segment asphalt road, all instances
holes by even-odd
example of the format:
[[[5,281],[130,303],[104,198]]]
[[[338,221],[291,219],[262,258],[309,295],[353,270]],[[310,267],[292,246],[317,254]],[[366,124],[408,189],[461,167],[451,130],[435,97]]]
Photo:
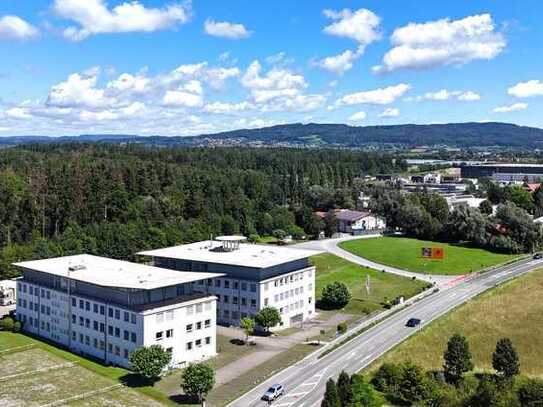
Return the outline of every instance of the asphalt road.
[[[432,295],[402,310],[320,359],[315,356],[311,356],[280,372],[230,404],[229,407],[243,407],[266,406],[266,402],[259,400],[265,390],[273,384],[278,383],[285,386],[285,395],[272,404],[276,407],[308,407],[319,406],[325,389],[325,383],[329,377],[336,377],[343,370],[349,373],[357,372],[367,366],[376,359],[421,328],[405,328],[406,321],[412,317],[421,319],[423,326],[486,290],[518,276],[543,266],[543,260],[525,260],[464,280],[460,280],[449,288]]]

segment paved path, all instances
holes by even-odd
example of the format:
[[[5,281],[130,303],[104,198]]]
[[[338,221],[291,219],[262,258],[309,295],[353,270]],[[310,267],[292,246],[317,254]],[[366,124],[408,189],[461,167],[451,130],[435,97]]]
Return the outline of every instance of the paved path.
[[[347,236],[335,239],[329,239],[310,241],[298,244],[294,246],[306,249],[320,250],[328,252],[359,265],[372,268],[378,270],[384,270],[389,273],[403,276],[411,278],[414,277],[420,280],[436,284],[442,288],[447,286],[460,276],[434,275],[410,272],[405,270],[376,263],[351,253],[340,248],[338,244],[345,241],[357,239],[374,238],[383,236],[379,234],[374,235],[358,236]]]
[[[259,399],[268,387],[278,382],[285,386],[286,394],[274,403],[274,407],[319,407],[328,378],[337,376],[342,370],[351,373],[361,370],[392,348],[416,332],[416,329],[405,327],[405,322],[412,317],[420,318],[424,325],[471,299],[486,290],[511,279],[539,268],[543,265],[543,261],[528,259],[494,269],[485,273],[472,275],[467,280],[458,280],[450,289],[440,291],[399,311],[330,353],[319,359],[318,352],[275,375],[230,404],[229,407],[258,407],[268,405]]]

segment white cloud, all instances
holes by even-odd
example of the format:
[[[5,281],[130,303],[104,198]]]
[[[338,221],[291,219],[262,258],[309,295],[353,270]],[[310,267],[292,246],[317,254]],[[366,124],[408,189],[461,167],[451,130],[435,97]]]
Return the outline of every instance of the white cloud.
[[[480,95],[472,91],[450,91],[446,89],[442,89],[434,92],[428,92],[423,95],[418,96],[414,97],[406,98],[405,101],[416,101],[418,102],[426,100],[433,101],[446,101],[452,99],[460,101],[475,101],[480,100]]]
[[[231,78],[237,77],[241,74],[239,68],[235,67],[231,67],[227,68],[223,67],[209,67],[207,61],[195,64],[185,64],[178,67],[168,74],[163,76],[161,80],[166,86],[183,81],[194,79],[198,79],[208,84],[215,89],[221,89],[227,80]]]
[[[123,73],[116,79],[109,82],[106,87],[108,91],[114,94],[133,92],[134,93],[144,93],[148,91],[150,86],[151,80],[142,74],[132,75],[127,73]]]
[[[30,39],[37,36],[39,33],[38,29],[19,17],[11,15],[7,15],[0,18],[0,40],[23,40]]]
[[[62,18],[75,21],[79,26],[71,26],[62,31],[65,38],[75,41],[79,41],[96,34],[131,32],[152,32],[172,28],[179,24],[186,23],[190,17],[190,2],[182,3],[172,3],[162,8],[147,8],[136,0],[122,3],[109,10],[105,0],[55,0],[53,8],[56,14]]]
[[[400,112],[398,108],[388,108],[379,114],[379,117],[384,118],[396,117],[399,116]]]
[[[359,47],[356,51],[347,50],[340,54],[334,56],[330,56],[318,61],[313,62],[313,64],[321,68],[326,70],[340,75],[349,70],[353,67],[354,62],[361,56],[363,52],[363,48]]]
[[[528,104],[524,103],[515,103],[515,104],[504,106],[500,106],[493,109],[494,114],[495,113],[505,113],[517,111],[524,110],[528,107]]]
[[[401,83],[397,85],[368,91],[364,91],[346,95],[340,98],[335,104],[342,105],[370,104],[383,105],[393,103],[398,98],[405,94],[411,87],[409,84]]]
[[[67,80],[52,87],[49,93],[46,104],[50,106],[59,107],[77,107],[98,108],[112,105],[114,100],[105,96],[104,90],[96,88],[99,71],[96,67],[80,74],[76,73],[69,75]]]
[[[294,74],[287,70],[275,68],[267,72],[267,74],[263,76],[261,74],[261,64],[257,61],[253,61],[241,79],[242,86],[252,90],[285,89],[302,89],[307,87],[306,81],[302,75]]]
[[[176,90],[168,90],[164,96],[163,103],[168,106],[177,107],[185,107],[194,108],[203,106],[203,89],[201,83],[195,79],[181,86]]]
[[[243,24],[216,21],[211,19],[207,19],[204,24],[204,30],[208,35],[219,37],[231,39],[237,39],[248,38],[253,32],[248,31]]]
[[[536,96],[543,96],[543,82],[539,80],[530,80],[525,82],[520,82],[513,86],[508,89],[508,94],[520,98],[524,98]]]
[[[367,116],[365,112],[364,111],[360,111],[351,115],[348,119],[348,121],[353,122],[358,122],[363,121],[366,117]]]
[[[379,30],[380,18],[370,10],[364,9],[360,9],[353,12],[349,9],[344,9],[340,11],[328,10],[324,10],[324,15],[335,22],[325,27],[323,31],[328,34],[340,37],[350,38],[356,41],[363,47],[381,38],[381,34]]]
[[[462,65],[474,60],[482,59],[487,60],[492,59],[501,53],[506,45],[503,35],[495,30],[494,23],[490,14],[482,14],[467,17],[457,20],[444,19],[423,23],[411,23],[394,31],[391,37],[393,48],[384,55],[382,64],[373,68],[374,72],[380,73],[393,71],[399,69],[423,69],[440,66],[451,65]]]
[[[28,109],[21,107],[14,107],[9,109],[4,112],[5,116],[16,119],[26,119],[31,118],[31,116],[28,110]]]
[[[291,64],[294,62],[294,58],[288,57],[286,53],[287,52],[282,51],[278,53],[267,57],[266,56],[266,61],[268,64],[275,65],[281,65],[283,66]]]
[[[209,103],[205,105],[203,111],[214,114],[229,114],[241,112],[255,109],[254,105],[246,101],[242,101],[244,102],[235,103],[215,102]]]

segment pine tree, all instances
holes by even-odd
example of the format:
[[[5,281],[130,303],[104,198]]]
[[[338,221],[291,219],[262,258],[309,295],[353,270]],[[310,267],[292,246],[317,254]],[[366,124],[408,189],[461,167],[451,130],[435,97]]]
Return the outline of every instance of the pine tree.
[[[520,373],[520,367],[518,355],[510,339],[508,338],[502,338],[497,343],[496,348],[492,356],[492,362],[493,368],[501,374],[505,378],[509,380]]]
[[[321,407],[341,407],[341,400],[339,394],[338,389],[334,380],[331,377],[326,384],[326,388],[325,393],[323,399],[321,403]]]
[[[342,406],[347,407],[352,403],[353,397],[353,392],[351,384],[351,380],[348,374],[343,370],[338,377],[337,386],[338,391]]]
[[[445,377],[448,383],[456,385],[461,380],[464,373],[473,369],[473,365],[468,343],[465,337],[456,333],[449,340],[443,356],[444,360],[444,365],[443,365]]]

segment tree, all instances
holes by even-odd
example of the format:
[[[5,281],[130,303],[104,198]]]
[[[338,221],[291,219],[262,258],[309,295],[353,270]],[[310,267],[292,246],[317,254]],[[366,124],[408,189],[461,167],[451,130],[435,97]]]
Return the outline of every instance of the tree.
[[[489,407],[496,406],[498,402],[500,396],[499,391],[495,383],[487,379],[484,379],[479,382],[477,389],[475,393],[472,397],[468,405],[471,407]]]
[[[527,379],[518,389],[517,393],[518,399],[522,407],[539,407],[543,406],[543,381],[536,379]]]
[[[457,385],[462,378],[463,374],[473,369],[473,364],[468,342],[464,336],[455,333],[449,340],[443,356],[444,360],[444,364],[443,367],[446,381],[451,384]]]
[[[326,384],[326,389],[321,403],[321,407],[342,407],[341,402],[340,396],[335,382],[331,377]]]
[[[510,339],[508,338],[502,338],[497,342],[495,351],[492,356],[492,367],[501,374],[505,379],[509,380],[520,373],[520,367],[518,355]]]
[[[337,383],[337,387],[342,406],[350,406],[353,400],[353,394],[351,384],[351,380],[349,376],[345,371],[341,371],[338,377]]]
[[[371,383],[375,388],[377,390],[383,393],[388,393],[392,394],[396,393],[400,383],[401,375],[401,370],[399,366],[395,364],[391,363],[383,363],[379,368],[372,378]]]
[[[487,215],[491,215],[493,211],[492,203],[488,200],[485,200],[481,202],[479,206],[479,209],[481,213]]]
[[[348,304],[352,297],[347,287],[344,283],[337,281],[327,284],[322,290],[321,300],[324,305],[331,308],[342,308]]]
[[[363,376],[359,374],[353,374],[351,377],[352,403],[345,406],[352,407],[372,407],[376,405],[375,398],[371,386],[365,381]]]
[[[246,317],[247,318],[242,318],[240,321],[240,327],[244,330],[245,336],[245,343],[249,345],[249,337],[253,332],[255,324],[254,320],[250,318]]]
[[[159,345],[152,345],[148,347],[142,347],[133,352],[130,356],[129,360],[131,364],[132,370],[148,380],[153,380],[158,378],[169,363],[172,355]]]
[[[257,325],[263,328],[267,331],[271,328],[275,327],[277,325],[281,322],[281,317],[279,312],[276,308],[272,307],[265,307],[258,312],[255,316],[255,321]]]
[[[190,396],[197,398],[200,403],[213,387],[215,383],[215,374],[212,368],[208,365],[204,363],[194,363],[185,368],[182,374],[182,381],[181,385],[185,393]]]
[[[330,210],[331,211],[328,211],[324,219],[324,231],[326,236],[328,237],[332,237],[338,230],[338,221],[334,211]]]
[[[13,331],[14,325],[14,321],[11,317],[7,316],[9,317],[5,317],[0,320],[0,329],[4,331]]]
[[[421,404],[425,401],[428,400],[432,393],[432,384],[429,378],[428,378],[420,367],[415,365],[410,362],[406,362],[401,365],[401,374],[398,389],[398,397],[407,404]]]

